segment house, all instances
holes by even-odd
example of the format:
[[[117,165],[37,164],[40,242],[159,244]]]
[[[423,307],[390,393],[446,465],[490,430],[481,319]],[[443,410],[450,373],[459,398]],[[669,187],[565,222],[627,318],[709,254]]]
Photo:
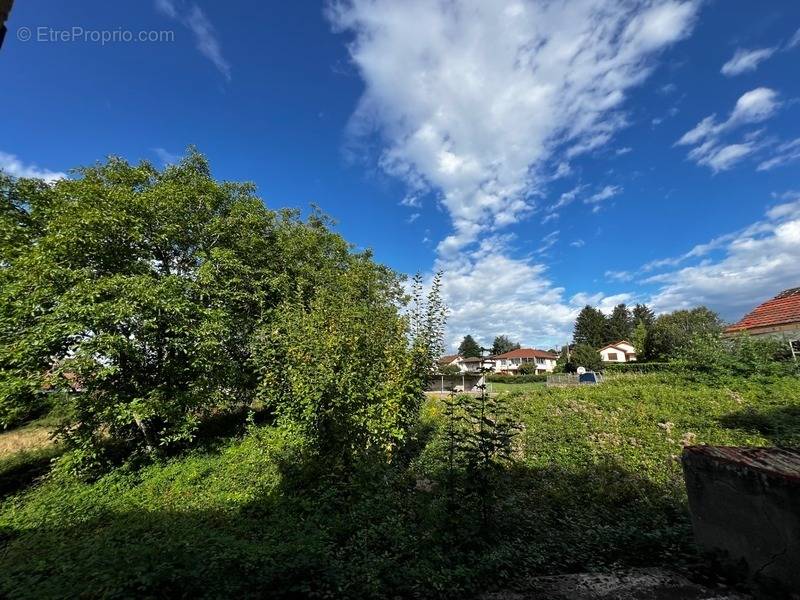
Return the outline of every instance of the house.
[[[553,353],[531,348],[521,348],[491,357],[494,362],[494,371],[498,373],[515,374],[522,364],[531,363],[536,364],[536,373],[550,373],[554,370],[558,356]]]
[[[462,366],[461,362],[463,357],[457,354],[455,355],[445,355],[439,358],[437,362],[438,366],[441,368],[453,365],[458,367],[462,372],[465,370]]]
[[[791,349],[793,356],[800,357],[800,286],[783,291],[773,298],[761,304],[736,323],[727,327],[722,334],[726,337],[731,337],[744,333],[754,337],[767,337],[785,341]]]
[[[618,363],[623,362],[632,362],[637,360],[637,355],[634,346],[626,340],[621,340],[605,346],[599,350],[602,362]]]

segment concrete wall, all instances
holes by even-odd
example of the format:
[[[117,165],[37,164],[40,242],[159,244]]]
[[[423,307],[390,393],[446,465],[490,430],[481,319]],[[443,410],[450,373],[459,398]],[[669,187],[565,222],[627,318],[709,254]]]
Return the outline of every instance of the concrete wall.
[[[769,593],[788,598],[800,592],[800,453],[786,450],[758,448],[723,448],[703,446],[691,446],[684,449],[683,466],[695,538],[701,550],[715,556],[730,574],[750,581]]]

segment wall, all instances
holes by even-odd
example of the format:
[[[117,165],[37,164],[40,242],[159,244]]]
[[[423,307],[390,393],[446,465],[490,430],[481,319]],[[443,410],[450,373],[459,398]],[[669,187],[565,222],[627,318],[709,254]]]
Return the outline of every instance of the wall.
[[[702,551],[713,556],[728,573],[735,577],[745,577],[763,590],[778,597],[789,597],[788,593],[800,591],[800,452],[770,448],[732,448],[705,446],[689,446],[684,449],[682,460],[695,538]]]
[[[622,349],[608,348],[600,351],[601,359],[605,362],[626,362],[626,357],[625,353]],[[615,360],[610,360],[608,356],[609,353],[616,353],[617,356]]]

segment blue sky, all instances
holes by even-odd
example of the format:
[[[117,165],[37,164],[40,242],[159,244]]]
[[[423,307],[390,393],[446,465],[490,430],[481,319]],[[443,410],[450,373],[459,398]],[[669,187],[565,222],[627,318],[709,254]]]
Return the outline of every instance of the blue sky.
[[[452,343],[469,331],[485,342],[501,332],[527,345],[550,346],[567,341],[576,312],[587,302],[609,309],[616,302],[648,302],[660,311],[706,303],[732,321],[758,302],[800,282],[800,7],[796,1],[580,0],[547,3],[519,0],[276,2],[159,0],[152,2],[38,2],[16,2],[0,58],[2,117],[0,167],[14,174],[57,177],[77,165],[93,163],[111,154],[163,164],[193,144],[209,157],[216,178],[254,181],[268,207],[319,205],[339,222],[338,231],[359,247],[373,249],[377,258],[403,273],[445,271],[445,290],[451,309],[449,338]],[[166,40],[150,42],[98,41],[103,32],[168,31]]]

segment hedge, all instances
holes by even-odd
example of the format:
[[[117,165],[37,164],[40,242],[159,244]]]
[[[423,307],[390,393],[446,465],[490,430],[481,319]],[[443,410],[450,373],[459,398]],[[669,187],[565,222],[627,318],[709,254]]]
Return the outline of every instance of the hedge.
[[[647,373],[673,371],[676,369],[676,365],[668,362],[631,362],[629,363],[616,363],[603,365],[603,370],[607,372],[640,373]]]

